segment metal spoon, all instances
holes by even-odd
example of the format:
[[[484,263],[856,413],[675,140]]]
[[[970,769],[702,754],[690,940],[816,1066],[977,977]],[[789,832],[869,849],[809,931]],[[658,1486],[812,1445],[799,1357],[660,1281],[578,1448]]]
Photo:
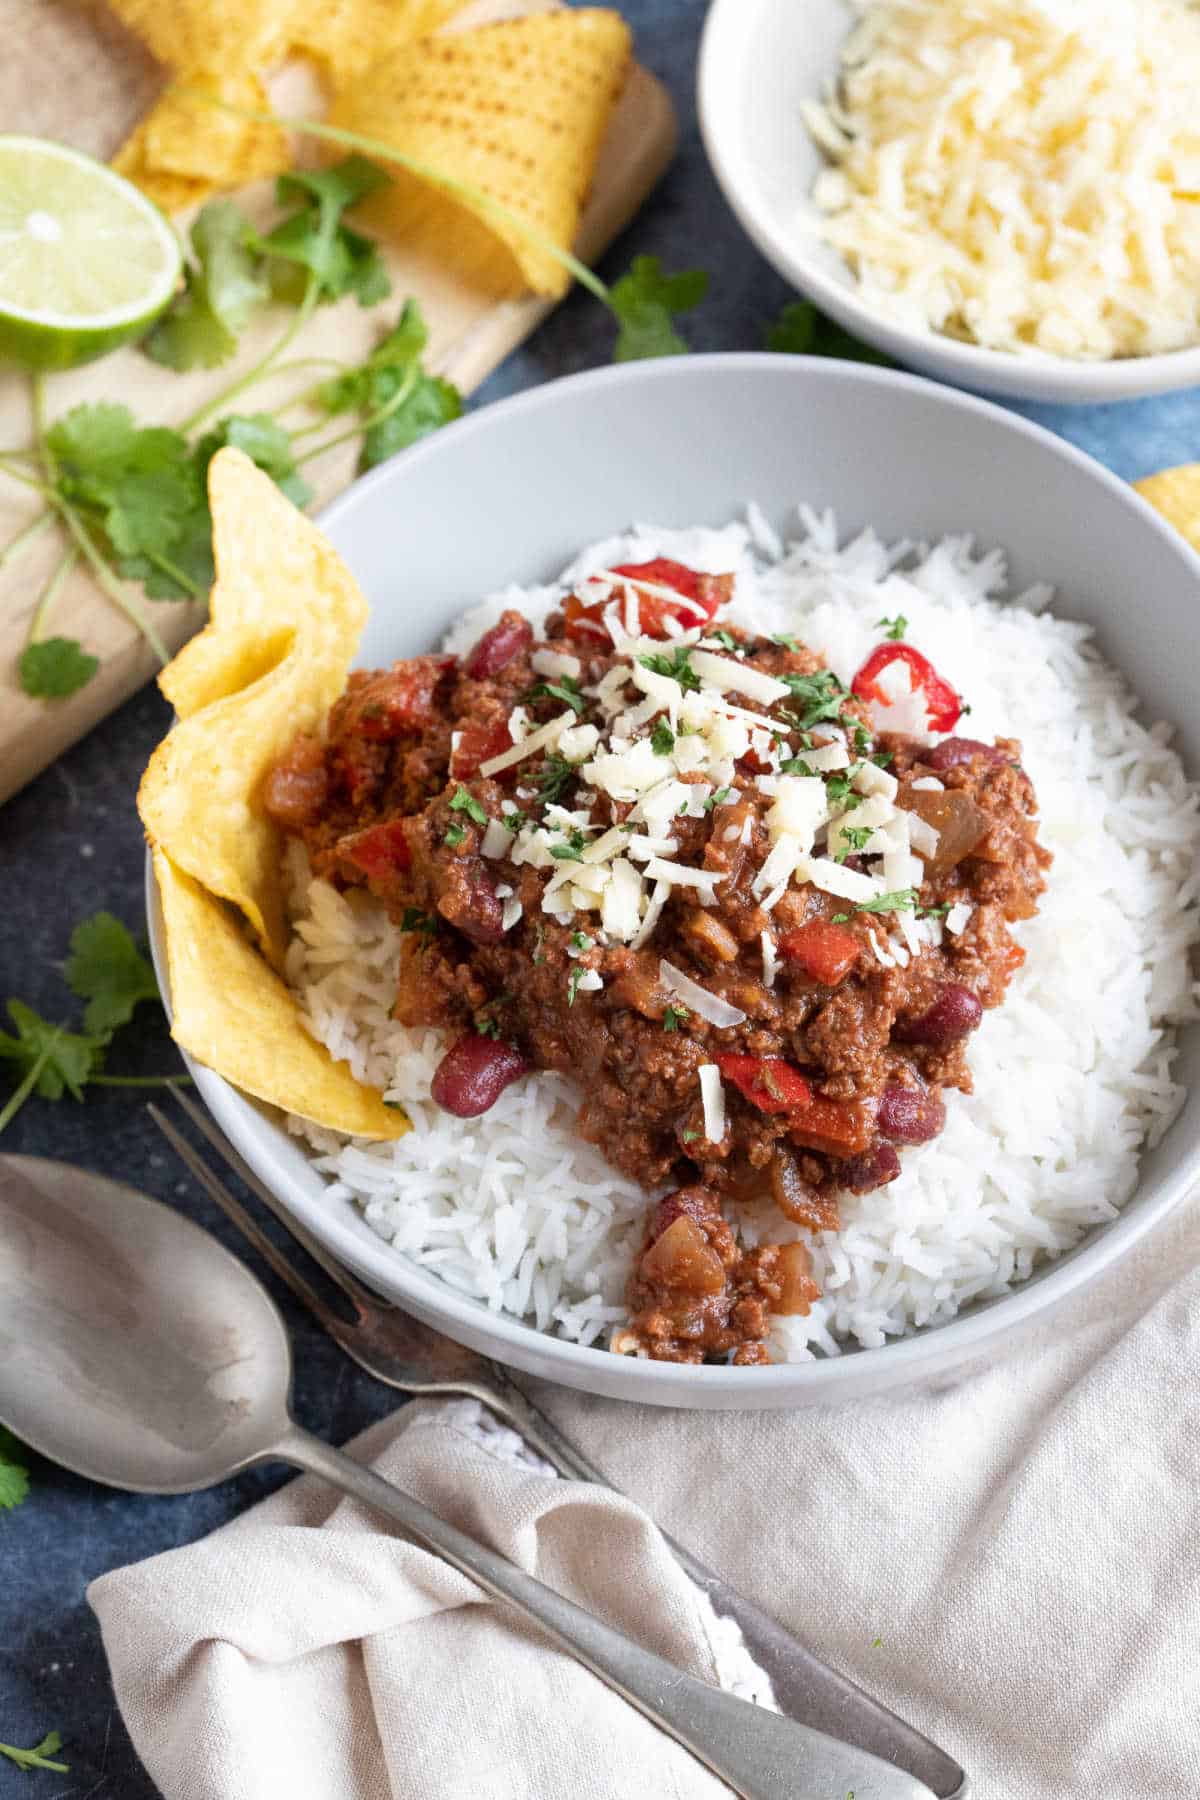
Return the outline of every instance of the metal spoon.
[[[321,1477],[401,1525],[408,1534],[521,1614],[641,1711],[747,1800],[838,1800],[852,1790],[858,1800],[934,1800],[925,1784],[864,1752],[700,1682],[643,1649],[446,1522],[397,1487],[298,1427],[287,1410],[292,1358],[283,1320],[260,1283],[210,1235],[164,1206],[130,1188],[59,1163],[24,1157],[0,1157],[0,1421],[48,1458],[97,1481],[136,1491],[171,1493],[209,1487],[258,1462],[282,1461]]]

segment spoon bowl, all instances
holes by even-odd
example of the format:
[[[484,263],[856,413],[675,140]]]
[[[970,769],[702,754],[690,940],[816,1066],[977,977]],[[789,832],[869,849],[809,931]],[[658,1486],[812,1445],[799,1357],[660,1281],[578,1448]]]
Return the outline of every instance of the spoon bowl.
[[[126,1185],[51,1160],[0,1157],[0,1420],[40,1453],[98,1482],[134,1491],[176,1493],[214,1485],[244,1468],[287,1431],[292,1355],[282,1318],[262,1285],[217,1240],[190,1221]]]

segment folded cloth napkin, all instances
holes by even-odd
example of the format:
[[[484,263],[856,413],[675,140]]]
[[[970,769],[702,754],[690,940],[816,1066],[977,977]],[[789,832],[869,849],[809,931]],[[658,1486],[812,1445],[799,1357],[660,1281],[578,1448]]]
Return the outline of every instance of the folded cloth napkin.
[[[687,1413],[632,1408],[544,1387],[534,1396],[592,1457],[656,1517],[819,1650],[961,1758],[982,1800],[1187,1800],[1200,1794],[1200,1539],[1196,1397],[1200,1374],[1200,1210],[1193,1203],[1092,1290],[970,1372],[872,1401],[789,1413]],[[314,1481],[303,1477],[209,1539],[101,1578],[92,1588],[121,1709],[142,1757],[169,1800],[701,1800],[727,1791],[612,1693],[455,1573]],[[354,1450],[454,1522],[693,1673],[762,1699],[765,1693],[635,1503],[553,1478],[474,1406],[462,1403],[414,1405],[359,1440]]]

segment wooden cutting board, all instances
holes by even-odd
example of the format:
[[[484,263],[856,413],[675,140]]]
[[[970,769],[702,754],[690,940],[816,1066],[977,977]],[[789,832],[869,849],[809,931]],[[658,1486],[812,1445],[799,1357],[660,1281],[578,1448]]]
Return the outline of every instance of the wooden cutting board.
[[[0,120],[5,131],[52,136],[98,156],[108,157],[163,87],[164,74],[101,5],[84,0],[5,0],[5,48],[0,63]],[[77,695],[59,702],[34,701],[21,692],[14,673],[34,607],[63,550],[57,527],[40,533],[27,550],[0,567],[0,801],[8,797],[157,672],[157,661],[136,628],[78,568],[58,595],[44,635],[73,636],[102,661],[98,673]],[[418,299],[430,328],[429,366],[469,393],[543,320],[553,303],[528,298],[504,299],[465,284],[424,255],[386,247],[394,294],[365,313],[352,298],[318,311],[289,356],[364,357],[409,294]],[[635,65],[606,138],[575,248],[585,261],[593,261],[628,223],[665,169],[676,144],[676,123],[670,98],[654,77]],[[283,327],[277,311],[246,330],[237,358],[218,370],[177,376],[130,348],[46,384],[51,419],[84,401],[124,401],[144,423],[176,424],[258,359]],[[24,447],[30,440],[29,387],[22,375],[0,370],[0,447]],[[193,602],[145,602],[139,587],[129,588],[172,651],[200,626],[204,610]],[[318,508],[353,479],[358,447],[352,442],[304,466]],[[0,545],[6,544],[38,512],[37,498],[0,474]],[[270,409],[321,374],[320,369],[288,373],[257,386],[247,395],[246,411]],[[555,5],[560,0],[475,0],[462,19],[475,24]],[[294,71],[271,90],[280,109],[301,115],[310,101]],[[251,216],[270,213],[271,186],[267,184],[238,196]]]

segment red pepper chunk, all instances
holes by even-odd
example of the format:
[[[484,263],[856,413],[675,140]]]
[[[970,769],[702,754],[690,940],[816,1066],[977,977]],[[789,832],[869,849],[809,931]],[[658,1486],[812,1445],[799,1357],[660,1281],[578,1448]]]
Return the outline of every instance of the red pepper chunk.
[[[812,980],[831,987],[840,984],[858,959],[860,945],[854,934],[842,927],[824,920],[814,919],[783,936],[779,942],[779,952],[783,960],[796,963]]]
[[[674,603],[668,596],[637,589],[640,630],[645,637],[668,638],[664,620],[669,618],[686,628],[710,622],[722,603],[732,595],[733,575],[713,575],[692,570],[670,559],[658,558],[644,563],[616,566],[611,574],[673,590],[685,604]],[[573,594],[565,600],[563,610],[569,636],[607,642],[609,637],[602,621],[608,600],[587,604]]]
[[[928,729],[935,732],[952,732],[963,710],[960,696],[940,675],[925,656],[907,644],[890,641],[877,645],[852,679],[851,690],[858,698],[884,706],[889,704],[888,696],[880,686],[879,677],[898,661],[908,667],[914,692],[920,693],[926,702]]]
[[[506,721],[502,719],[492,724],[469,724],[463,728],[450,757],[449,774],[456,778],[469,779],[478,775],[482,765],[512,747],[512,739]],[[502,771],[498,778],[503,780],[508,772]],[[511,774],[516,773],[515,764]]]
[[[352,685],[334,710],[334,725],[340,737],[356,733],[369,740],[384,741],[421,730],[434,718],[434,699],[439,683],[456,662],[453,656],[420,656],[398,663],[361,681],[352,678]]]
[[[723,1078],[733,1084],[752,1105],[767,1113],[783,1113],[806,1107],[811,1103],[811,1088],[804,1076],[792,1065],[781,1058],[763,1057],[734,1053],[723,1053],[714,1058]]]
[[[386,878],[411,868],[411,854],[405,833],[403,819],[392,819],[341,838],[337,847],[339,855],[363,871],[369,879]]]

